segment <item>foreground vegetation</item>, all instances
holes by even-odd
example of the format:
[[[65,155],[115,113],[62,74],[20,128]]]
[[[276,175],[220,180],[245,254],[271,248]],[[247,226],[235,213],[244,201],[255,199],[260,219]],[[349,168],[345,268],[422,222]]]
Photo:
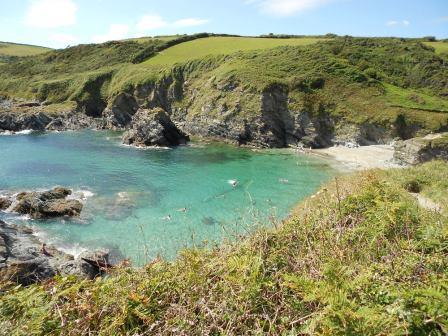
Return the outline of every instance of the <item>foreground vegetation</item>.
[[[448,165],[442,162],[433,162],[418,167],[403,170],[369,171],[335,179],[318,193],[300,205],[288,220],[274,228],[260,231],[240,242],[210,249],[196,248],[184,251],[173,264],[158,259],[142,269],[119,268],[109,277],[92,281],[79,281],[73,278],[57,278],[47,283],[26,288],[16,287],[2,293],[0,303],[0,335],[80,335],[217,334],[348,335],[444,335],[448,333],[448,220],[445,214],[428,211],[420,206],[407,190],[418,191],[447,207]]]

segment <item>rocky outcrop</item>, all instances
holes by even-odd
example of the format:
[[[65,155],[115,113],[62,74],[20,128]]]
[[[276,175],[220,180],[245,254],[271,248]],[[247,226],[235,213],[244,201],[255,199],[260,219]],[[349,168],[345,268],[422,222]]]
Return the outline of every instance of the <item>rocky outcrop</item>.
[[[0,99],[0,131],[17,132],[25,130],[44,131],[55,131],[74,130],[88,128],[98,128],[102,121],[88,116],[82,112],[78,112],[69,108],[63,108],[56,113],[49,113],[44,108],[50,104],[45,101],[41,103],[35,102],[25,102]]]
[[[132,118],[137,111],[139,107],[134,97],[131,95],[124,93],[120,93],[114,100],[111,107],[105,109],[103,113],[104,123],[104,128],[111,129],[118,129],[126,127],[130,124]]]
[[[161,147],[175,146],[186,143],[189,139],[187,135],[178,129],[166,112],[159,108],[151,110],[141,109],[133,116],[132,121],[131,129],[124,134],[123,139],[123,143],[136,146],[163,146]]]
[[[108,263],[108,252],[100,252],[86,253],[75,259],[75,258],[41,242],[38,238],[33,235],[32,229],[26,227],[10,225],[0,220],[0,285],[16,284],[29,285],[36,282],[44,281],[58,274],[63,276],[72,275],[87,279],[92,279],[100,275],[104,272],[103,264],[110,266]]]
[[[63,188],[55,188],[51,190],[42,192],[24,192],[17,194],[13,200],[9,200],[12,204],[12,211],[21,214],[29,215],[32,218],[37,219],[59,217],[75,217],[79,216],[82,210],[83,206],[81,202],[77,200],[66,198],[72,193],[71,190]]]
[[[415,138],[404,141],[397,141],[394,146],[395,150],[394,159],[400,163],[413,165],[436,159],[448,160],[448,133],[432,134],[422,138]]]
[[[45,130],[47,125],[53,120],[45,114],[41,112],[31,113],[20,113],[10,112],[8,113],[0,113],[0,130],[4,130],[11,131],[15,132],[23,130],[36,130],[41,131]]]

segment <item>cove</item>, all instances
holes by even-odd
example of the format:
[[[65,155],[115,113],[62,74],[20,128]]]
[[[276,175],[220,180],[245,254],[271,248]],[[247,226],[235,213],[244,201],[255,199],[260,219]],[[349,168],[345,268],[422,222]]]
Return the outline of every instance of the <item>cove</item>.
[[[316,191],[318,187],[336,173],[323,161],[314,157],[285,150],[255,150],[218,143],[196,143],[172,149],[139,149],[120,145],[121,133],[106,131],[91,131],[87,131],[0,136],[0,193],[51,188],[55,186],[63,186],[73,189],[76,195],[83,196],[84,208],[80,219],[30,220],[10,213],[0,212],[0,218],[8,222],[33,226],[46,241],[69,253],[76,254],[85,249],[107,248],[116,259],[130,258],[135,265],[142,265],[158,255],[172,260],[181,248],[205,242],[218,243],[226,238],[230,239],[236,235],[248,233],[260,226],[270,225],[274,220],[282,220],[300,200]],[[231,184],[231,179],[239,182],[234,188]]]

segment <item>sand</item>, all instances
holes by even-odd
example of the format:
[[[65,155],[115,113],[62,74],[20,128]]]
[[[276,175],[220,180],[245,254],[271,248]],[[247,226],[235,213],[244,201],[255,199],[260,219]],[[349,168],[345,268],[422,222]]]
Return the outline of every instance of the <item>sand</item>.
[[[372,145],[370,146],[364,146],[352,148],[342,146],[338,146],[322,149],[311,150],[310,153],[323,158],[328,158],[330,161],[334,161],[335,165],[339,169],[351,171],[352,170],[361,170],[379,168],[396,168],[403,167],[394,162],[393,156],[394,154],[394,149],[392,145]]]

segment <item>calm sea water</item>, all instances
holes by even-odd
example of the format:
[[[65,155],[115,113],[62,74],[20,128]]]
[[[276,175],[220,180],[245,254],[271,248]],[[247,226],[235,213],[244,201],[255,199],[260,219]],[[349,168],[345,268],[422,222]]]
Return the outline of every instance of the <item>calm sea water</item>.
[[[30,220],[0,211],[0,219],[34,226],[45,239],[72,253],[77,253],[86,248],[109,248],[116,257],[130,257],[135,264],[142,264],[158,255],[172,259],[181,248],[206,241],[214,243],[241,233],[249,232],[259,225],[269,225],[273,218],[283,219],[299,200],[313,193],[322,183],[335,173],[323,162],[310,156],[294,154],[284,150],[271,150],[255,151],[215,143],[205,144],[199,143],[174,149],[137,149],[120,145],[120,133],[84,131],[73,132],[4,136],[0,136],[0,193],[51,188],[58,185],[71,188],[86,198],[81,218],[73,220]],[[233,187],[229,180],[238,180],[238,185]]]

